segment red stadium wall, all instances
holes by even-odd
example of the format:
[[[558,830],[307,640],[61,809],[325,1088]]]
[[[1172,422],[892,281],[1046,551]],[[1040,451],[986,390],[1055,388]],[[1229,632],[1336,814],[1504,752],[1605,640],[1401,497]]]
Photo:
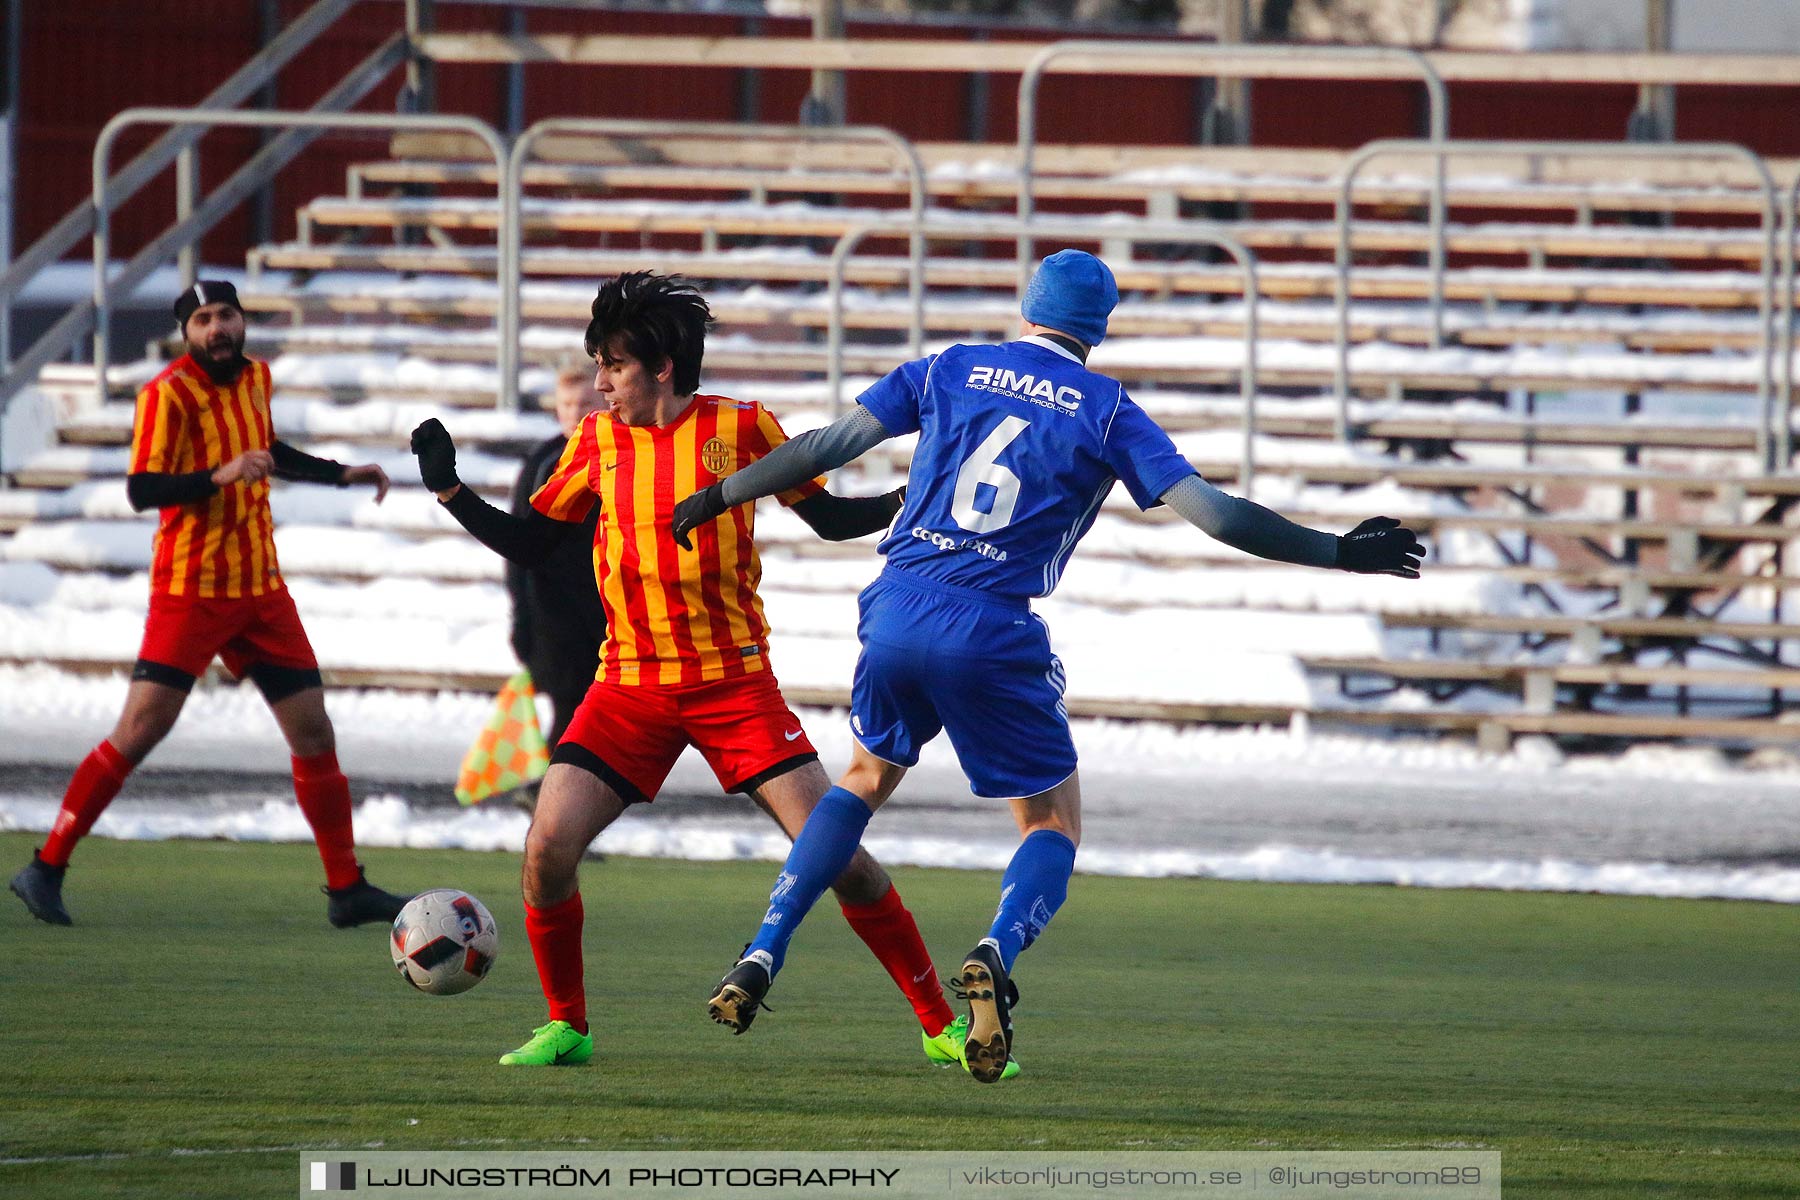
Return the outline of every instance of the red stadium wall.
[[[257,51],[255,8],[243,0],[119,3],[114,0],[62,0],[24,10],[16,245],[24,247],[87,195],[93,139],[109,116],[131,105],[195,103]],[[747,90],[745,72],[622,63],[607,67],[531,66],[525,71],[525,121],[553,115],[793,120],[809,82],[803,71],[760,71]],[[1187,145],[1196,139],[1201,83],[1188,79],[1051,77],[1042,86],[1040,127],[1044,141]],[[1348,147],[1377,136],[1411,136],[1423,132],[1422,91],[1412,84],[1267,81],[1253,85],[1254,139],[1262,145]],[[971,130],[970,99],[978,85],[963,73],[857,73],[846,84],[850,121],[890,126],[920,141],[1009,140],[1015,135],[1016,74],[990,77],[984,128]],[[1619,139],[1634,101],[1634,88],[1618,86],[1458,84],[1451,87],[1453,136]],[[1679,92],[1678,125],[1682,139],[1738,141],[1768,155],[1800,155],[1800,88],[1694,88]],[[283,73],[276,99],[280,107],[306,107],[400,24],[398,4],[362,4]],[[294,208],[315,196],[341,192],[347,164],[383,153],[378,142],[329,134],[277,178],[274,189],[274,237],[292,237]],[[742,35],[752,27],[741,17],[527,10],[532,32]],[[499,66],[447,65],[439,71],[439,108],[500,123],[505,73]],[[138,248],[173,220],[173,174],[168,173],[121,211],[116,228],[122,252]],[[203,182],[217,183],[253,153],[258,135],[243,130],[211,133],[202,146]],[[240,209],[207,239],[202,252],[211,261],[239,260],[250,242],[251,216]],[[500,8],[446,4],[437,9],[440,29],[501,31],[507,18]],[[959,39],[981,35],[941,28],[854,24],[854,36]],[[754,23],[767,36],[805,36],[805,21],[762,17]],[[393,111],[399,73],[359,107],[365,112]],[[121,163],[157,133],[145,128],[123,138],[114,163]],[[1056,30],[992,32],[994,40],[1049,40]],[[307,8],[307,0],[280,0],[284,21]],[[744,112],[746,90],[754,96],[754,112]]]

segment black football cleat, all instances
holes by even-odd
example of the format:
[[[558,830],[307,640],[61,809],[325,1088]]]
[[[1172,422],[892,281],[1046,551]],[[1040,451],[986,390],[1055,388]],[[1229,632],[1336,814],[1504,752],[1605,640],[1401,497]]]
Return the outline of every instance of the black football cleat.
[[[32,862],[15,874],[10,883],[10,890],[22,900],[32,915],[41,921],[55,925],[69,926],[72,921],[62,902],[61,889],[66,867],[57,867],[44,862],[35,851]]]
[[[322,888],[328,898],[327,914],[330,924],[337,928],[347,928],[375,922],[392,923],[411,898],[389,893],[369,883],[360,866],[357,883],[341,889]]]
[[[1009,1061],[1012,1039],[1011,1009],[1018,1003],[1018,990],[1010,979],[997,948],[984,942],[969,952],[955,981],[957,998],[968,1001],[968,1034],[964,1046],[964,1063],[970,1074],[979,1082],[992,1083],[1001,1080]]]
[[[746,958],[739,961],[721,980],[707,1005],[708,1014],[713,1021],[731,1028],[736,1036],[748,1031],[758,1008],[766,1008],[764,998],[771,985],[769,971],[763,963],[753,958]]]

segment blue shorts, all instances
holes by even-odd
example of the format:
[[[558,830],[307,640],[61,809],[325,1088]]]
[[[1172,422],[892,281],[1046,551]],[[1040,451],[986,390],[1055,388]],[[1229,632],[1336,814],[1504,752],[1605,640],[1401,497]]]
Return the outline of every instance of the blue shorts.
[[[889,569],[861,593],[858,635],[863,648],[853,677],[852,730],[865,749],[882,760],[907,768],[916,765],[921,749],[941,731],[946,731],[975,795],[988,798],[1026,797],[1046,792],[1075,773],[1077,759],[1067,721],[1062,664],[1051,651],[1047,626],[1021,601],[940,583]]]

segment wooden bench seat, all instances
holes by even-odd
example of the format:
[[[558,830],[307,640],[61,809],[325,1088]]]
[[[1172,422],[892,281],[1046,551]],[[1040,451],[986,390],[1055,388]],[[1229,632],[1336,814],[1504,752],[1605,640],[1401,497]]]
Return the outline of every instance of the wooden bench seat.
[[[1776,546],[1800,539],[1800,528],[1773,522],[1735,521],[1682,522],[1481,511],[1449,514],[1399,514],[1401,520],[1428,541],[1449,530],[1495,535],[1512,533],[1570,542],[1631,540],[1641,545],[1664,547],[1666,560],[1654,564],[1664,591],[1689,591],[1701,587],[1767,587],[1782,584],[1787,577],[1763,578],[1755,569],[1734,571],[1701,563],[1701,548]],[[1196,566],[1210,561],[1205,552],[1194,549],[1201,536],[1162,508],[1143,513],[1116,492],[1102,508],[1102,524],[1084,553],[1160,567]],[[1555,568],[1515,567],[1518,583],[1564,581],[1611,589],[1626,587],[1641,571],[1622,564],[1568,561]],[[42,470],[22,473],[18,489],[52,490],[123,477],[122,455],[95,467],[65,469],[59,476]],[[1315,511],[1277,503],[1273,507],[1291,520],[1315,528],[1344,531],[1361,518],[1359,513]],[[406,537],[438,537],[447,528],[433,510],[431,521],[409,526],[398,515],[381,528]],[[485,458],[479,474],[471,467],[472,486],[496,496],[508,481],[501,464]],[[408,496],[413,494],[411,465],[402,451],[392,450],[381,457]],[[1128,534],[1129,527],[1146,525],[1181,531],[1183,540],[1162,545]],[[770,535],[786,540],[779,526]]]
[[[1301,664],[1308,670],[1326,674],[1379,676],[1398,680],[1468,682],[1519,691],[1531,680],[1540,679],[1560,685],[1733,689],[1748,690],[1789,690],[1800,688],[1800,667],[1694,667],[1667,665],[1649,666],[1620,663],[1499,663],[1476,660],[1400,660],[1367,658],[1301,657]]]
[[[904,172],[881,165],[865,169],[819,166],[745,167],[728,161],[714,165],[635,163],[529,163],[522,172],[526,187],[599,195],[634,189],[738,193],[754,199],[820,194],[907,197],[911,182]],[[1340,189],[1329,173],[1311,177],[1240,174],[1210,166],[1117,174],[1039,174],[1032,191],[1038,202],[1095,201],[1142,204],[1153,212],[1171,212],[1178,203],[1305,204],[1334,208]],[[1452,208],[1565,210],[1577,215],[1633,213],[1761,215],[1764,199],[1756,190],[1671,186],[1649,188],[1634,182],[1545,183],[1528,180],[1496,185],[1493,171],[1456,171],[1448,171],[1446,201]],[[370,187],[451,186],[493,191],[497,174],[491,163],[402,159],[353,164],[347,173],[350,198],[366,197]],[[1017,199],[1018,175],[997,166],[1017,155],[1011,146],[996,149],[995,169],[973,172],[940,169],[926,173],[927,194],[936,201],[976,203],[988,209]],[[1359,177],[1354,196],[1359,208],[1421,207],[1429,202],[1430,186],[1423,178],[1395,178],[1382,159]]]
[[[1232,724],[1286,723],[1294,709],[1263,704],[1178,703],[1071,697],[1066,704],[1071,717]],[[455,690],[495,693],[509,678],[504,672],[331,668],[322,670],[325,687],[338,689]],[[12,665],[46,665],[78,675],[129,674],[134,663],[122,659],[54,657],[16,657],[0,651],[0,662]],[[784,682],[782,692],[790,703],[802,707],[846,708],[850,701],[850,688],[793,686]],[[211,677],[216,683],[221,677],[215,671]]]
[[[738,237],[836,238],[857,224],[903,216],[896,210],[833,208],[800,205],[688,204],[674,201],[568,202],[528,199],[520,216],[524,234]],[[1650,229],[1628,226],[1545,224],[1450,225],[1446,231],[1446,249],[1452,253],[1531,256],[1535,264],[1546,258],[1679,260],[1695,264],[1756,264],[1767,246],[1758,230]],[[494,232],[500,224],[500,205],[491,201],[467,200],[327,198],[314,201],[300,210],[301,241],[309,241],[308,230],[426,229]],[[1230,225],[1233,235],[1256,252],[1286,251],[1328,256],[1335,252],[1339,233],[1330,221],[1237,221]],[[1358,252],[1423,253],[1431,243],[1425,224],[1361,220],[1352,229],[1352,248]],[[1096,243],[1124,234],[1101,218],[1063,217],[1062,222],[1093,223]],[[939,209],[930,214],[939,224],[933,240],[952,237],[959,211]]]
[[[894,171],[893,149],[876,141],[824,142],[706,138],[690,135],[631,137],[558,133],[541,138],[533,149],[533,165],[662,166],[810,171]],[[1338,180],[1354,150],[1283,146],[1128,145],[1113,143],[1065,143],[1043,140],[1034,148],[1034,168],[1043,177],[1127,178],[1141,185],[1187,172],[1316,184]],[[1502,153],[1448,159],[1444,172],[1451,187],[1482,186],[1500,178],[1527,186],[1613,191],[1651,197],[1667,189],[1696,189],[1723,196],[1760,197],[1756,182],[1741,164],[1705,158],[1595,156],[1574,151],[1543,154]],[[920,141],[913,145],[929,177],[1010,178],[1018,154],[1015,142]],[[492,151],[477,139],[456,133],[402,132],[388,140],[390,159],[492,164]],[[1374,187],[1389,176],[1418,187],[1434,173],[1435,161],[1426,155],[1400,153],[1377,158],[1361,175]],[[1778,188],[1792,183],[1800,168],[1800,158],[1766,158]],[[1496,61],[1519,58],[1515,55],[1489,56]]]
[[[1602,271],[1551,269],[1527,272],[1498,268],[1472,268],[1447,271],[1443,294],[1448,301],[1586,306],[1674,306],[1718,310],[1756,311],[1761,296],[1755,277],[1738,272]],[[802,253],[661,251],[526,247],[520,264],[526,277],[598,280],[624,271],[644,269],[683,273],[697,280],[824,284],[830,275],[827,255]],[[493,277],[498,258],[492,247],[334,246],[284,244],[255,247],[246,256],[253,276],[262,271],[380,271],[401,274],[451,274]],[[1113,261],[1112,265],[1121,290],[1153,294],[1242,295],[1242,274],[1233,266],[1186,262]],[[924,272],[929,286],[1017,291],[1017,267],[1008,260],[931,257]],[[1329,263],[1264,264],[1258,275],[1259,294],[1274,299],[1333,299],[1337,276]],[[1429,275],[1419,268],[1359,267],[1351,276],[1351,297],[1370,300],[1420,300],[1430,294]],[[904,257],[859,255],[849,263],[844,277],[852,286],[906,288],[910,272]]]
[[[1539,356],[1519,363],[1503,351],[1456,350],[1440,353],[1420,348],[1384,350],[1376,362],[1353,357],[1352,389],[1361,394],[1383,396],[1410,390],[1489,394],[1513,391],[1611,390],[1636,393],[1754,391],[1757,379],[1743,357],[1629,355],[1622,352],[1608,358]],[[334,326],[261,326],[249,332],[250,353],[390,353],[475,365],[492,362],[495,354],[492,331],[473,330],[449,339],[413,327]],[[1241,341],[1216,338],[1207,352],[1198,356],[1185,338],[1159,342],[1111,339],[1093,354],[1093,368],[1134,388],[1191,386],[1230,389],[1240,382]],[[738,341],[709,344],[705,361],[710,369],[748,375],[826,375],[830,361],[824,344]],[[1267,343],[1259,346],[1257,380],[1260,387],[1308,390],[1330,389],[1335,377],[1330,353],[1323,346]],[[851,374],[882,376],[910,357],[902,344],[851,343],[842,349],[842,369]],[[579,333],[570,326],[566,346],[526,345],[520,350],[523,361],[547,367],[580,348]]]
[[[1607,422],[1435,415],[1419,412],[1385,415],[1388,406],[1379,406],[1372,414],[1353,410],[1353,434],[1359,441],[1440,446],[1459,443],[1529,447],[1603,447],[1749,453],[1757,449],[1756,431],[1747,425],[1703,424],[1663,424],[1645,418]],[[477,409],[494,407],[492,387],[401,386],[377,380],[319,385],[282,381],[279,391],[284,398],[353,403],[368,399],[421,402]],[[1336,422],[1317,402],[1299,402],[1312,411],[1282,412],[1279,399],[1263,403],[1258,416],[1258,432],[1265,437],[1326,441],[1337,440]],[[1192,409],[1153,412],[1160,425],[1174,434],[1241,430],[1242,418],[1233,401],[1197,401]],[[92,394],[91,369],[84,364],[56,364],[44,371],[44,389]],[[130,401],[136,386],[121,376],[111,389],[115,401]],[[714,376],[711,385],[731,395],[734,380]],[[1152,397],[1146,392],[1139,399],[1148,404]],[[715,361],[714,351],[708,350],[709,365]]]
[[[1294,479],[1304,484],[1360,487],[1387,482],[1411,489],[1458,492],[1476,490],[1528,492],[1548,488],[1602,488],[1620,491],[1665,492],[1737,504],[1745,500],[1800,496],[1800,475],[1727,474],[1635,469],[1608,469],[1583,465],[1548,463],[1510,466],[1373,460],[1302,462],[1258,460],[1258,475]],[[130,443],[131,406],[120,403],[103,412],[87,411],[58,424],[58,438],[64,444],[83,446],[122,446]],[[1238,481],[1240,463],[1234,459],[1197,457],[1189,459],[1204,478],[1220,486],[1232,486]],[[404,439],[392,432],[329,434],[331,440],[373,447],[403,448]],[[459,445],[495,448],[504,455],[520,448],[526,439],[506,437],[495,439],[458,432]],[[896,447],[886,457],[888,467],[904,471],[910,463],[910,454]],[[1656,435],[1685,436],[1686,427],[1670,427]],[[1158,422],[1178,427],[1183,421],[1159,413]],[[1607,430],[1591,426],[1586,431],[1596,440]],[[717,385],[727,395],[733,390],[728,382]],[[1590,441],[1564,444],[1596,444]]]
[[[1180,724],[1263,725],[1286,726],[1299,716],[1317,728],[1379,729],[1475,735],[1486,750],[1501,751],[1513,736],[1533,734],[1567,738],[1606,738],[1632,740],[1697,740],[1744,744],[1792,741],[1797,726],[1784,720],[1623,713],[1357,709],[1254,703],[1176,703],[1071,697],[1068,702],[1070,716],[1081,719],[1144,720]],[[505,673],[336,668],[321,672],[328,689],[458,690],[492,693],[505,682]],[[133,663],[121,659],[0,656],[0,662],[16,665],[45,665],[80,675],[127,675]],[[849,688],[783,686],[789,702],[804,707],[845,708],[849,702]]]
[[[1594,637],[1633,641],[1689,642],[1709,638],[1748,642],[1788,642],[1800,637],[1800,625],[1787,622],[1725,621],[1683,617],[1645,617],[1605,614],[1590,616],[1441,613],[1386,613],[1382,619],[1389,628],[1484,633],[1548,639]]]
[[[1653,714],[1558,711],[1545,713],[1468,711],[1449,709],[1417,710],[1369,709],[1340,709],[1308,712],[1309,723],[1319,727],[1332,725],[1474,735],[1482,750],[1502,754],[1514,737],[1540,734],[1560,739],[1636,741],[1651,740],[1707,741],[1734,744],[1790,743],[1800,730],[1800,725],[1777,718],[1714,717]]]
[[[1462,443],[1527,447],[1600,447],[1731,452],[1748,455],[1758,446],[1755,430],[1747,426],[1660,424],[1647,420],[1597,422],[1413,415],[1355,417],[1353,434],[1359,441],[1435,445]],[[427,402],[474,409],[493,408],[494,389],[475,387],[404,388],[378,383],[322,386],[282,382],[280,389],[283,397],[350,403],[372,398]],[[1337,439],[1335,419],[1322,413],[1285,414],[1265,403],[1258,415],[1258,432],[1265,437],[1329,441]],[[1224,405],[1198,406],[1192,411],[1157,413],[1158,423],[1172,433],[1235,431],[1242,428],[1241,414]],[[64,365],[65,384],[88,392],[92,387],[81,365]],[[114,388],[115,400],[129,400],[134,392],[123,384]],[[713,384],[729,395],[731,382],[717,379]]]
[[[1628,539],[1642,543],[1667,543],[1684,539],[1718,543],[1777,544],[1800,538],[1800,527],[1775,523],[1711,521],[1691,522],[1481,511],[1454,513],[1395,513],[1408,526],[1425,537],[1440,531],[1461,530],[1492,534],[1519,532],[1538,538]],[[1331,527],[1344,523],[1346,514],[1280,508],[1284,515],[1303,524]],[[1171,526],[1182,519],[1157,509],[1137,519]]]
[[[1559,463],[1501,466],[1478,464],[1363,461],[1349,462],[1288,462],[1259,460],[1256,466],[1258,475],[1296,479],[1306,484],[1365,486],[1388,481],[1412,489],[1445,491],[1486,490],[1530,491],[1545,488],[1604,488],[1622,491],[1661,491],[1734,502],[1753,497],[1800,496],[1800,475],[1736,475],[1631,469],[1608,469]],[[1221,459],[1191,459],[1204,478],[1222,486],[1237,482],[1240,463]]]
[[[1612,341],[1631,350],[1657,352],[1711,352],[1721,349],[1753,351],[1761,344],[1752,319],[1696,321],[1691,325],[1598,314],[1539,320],[1502,313],[1475,318],[1451,311],[1444,333],[1448,344],[1494,349],[1523,345],[1585,344]],[[295,325],[357,316],[438,323],[494,320],[498,302],[491,290],[457,297],[373,293],[240,291],[247,312],[284,317]],[[1127,299],[1109,318],[1111,336],[1177,336],[1242,337],[1243,322],[1236,309],[1214,314],[1204,305],[1188,305],[1180,313],[1150,308]],[[812,331],[828,329],[831,314],[824,298],[815,293],[788,303],[774,297],[712,296],[708,303],[719,324]],[[964,301],[949,307],[926,297],[926,331],[937,334],[977,333],[998,338],[1016,334],[1019,318],[1015,304],[999,299],[977,306]],[[1367,309],[1351,308],[1348,334],[1354,342],[1380,341],[1413,346],[1429,345],[1430,327],[1424,309],[1371,316]],[[1336,317],[1321,304],[1312,315],[1262,312],[1258,329],[1264,337],[1320,342],[1335,341]],[[851,302],[843,311],[846,329],[900,332],[910,329],[910,308],[897,296],[882,303]],[[521,297],[521,315],[526,321],[561,321],[586,325],[592,296],[532,296]]]

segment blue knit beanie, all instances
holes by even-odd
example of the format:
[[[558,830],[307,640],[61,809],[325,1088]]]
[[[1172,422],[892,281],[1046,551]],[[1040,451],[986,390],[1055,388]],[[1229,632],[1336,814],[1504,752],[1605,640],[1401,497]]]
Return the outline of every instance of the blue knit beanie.
[[[1099,345],[1106,333],[1108,318],[1118,301],[1118,290],[1112,271],[1098,258],[1080,250],[1064,249],[1044,259],[1031,280],[1022,300],[1021,314],[1030,322],[1066,333],[1091,346]]]

